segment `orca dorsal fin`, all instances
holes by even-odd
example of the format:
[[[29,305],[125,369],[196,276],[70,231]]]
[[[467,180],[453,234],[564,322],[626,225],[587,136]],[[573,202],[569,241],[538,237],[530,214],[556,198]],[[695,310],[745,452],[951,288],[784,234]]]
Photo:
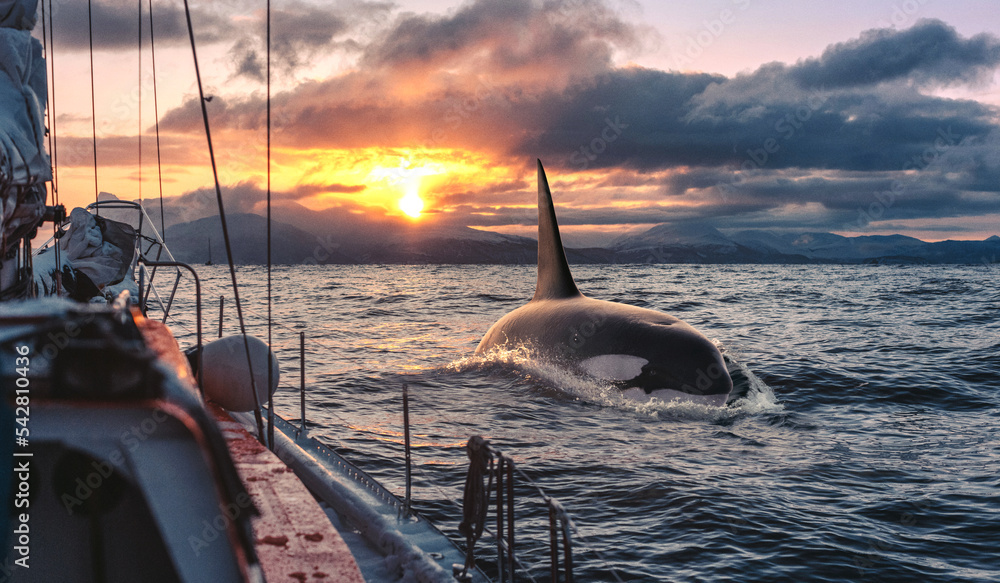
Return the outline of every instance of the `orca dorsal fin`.
[[[569,298],[581,295],[572,277],[561,240],[551,195],[546,176],[541,161],[538,160],[537,170],[538,190],[538,238],[536,290],[532,300]]]

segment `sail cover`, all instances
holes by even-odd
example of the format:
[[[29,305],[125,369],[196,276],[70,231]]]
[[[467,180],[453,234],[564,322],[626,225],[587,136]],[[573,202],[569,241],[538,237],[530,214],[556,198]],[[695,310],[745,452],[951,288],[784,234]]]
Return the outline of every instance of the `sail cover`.
[[[44,118],[47,90],[46,70],[40,42],[30,35],[35,22],[37,0],[0,0],[0,204],[2,208],[4,257],[20,237],[34,228],[42,218],[45,203],[42,184],[51,179],[51,166],[44,145],[45,135]]]
[[[6,185],[26,186],[51,180],[51,167],[44,146],[45,137],[44,112],[47,92],[46,71],[40,42],[31,36],[30,29],[34,24],[34,17],[37,0],[0,0],[0,86],[0,146],[0,183]]]
[[[60,241],[60,246],[73,268],[86,274],[99,288],[120,282],[129,272],[134,256],[136,234],[133,228],[126,224],[93,215],[83,208],[75,208],[71,214],[71,224],[68,235]]]

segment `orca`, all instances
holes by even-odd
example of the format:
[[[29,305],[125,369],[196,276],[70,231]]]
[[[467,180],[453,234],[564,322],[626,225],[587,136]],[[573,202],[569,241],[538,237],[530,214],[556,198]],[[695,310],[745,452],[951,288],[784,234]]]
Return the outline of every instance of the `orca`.
[[[658,311],[585,297],[578,289],[571,274],[561,240],[551,194],[541,160],[537,164],[538,196],[538,252],[536,288],[532,300],[499,319],[486,333],[476,349],[476,354],[484,354],[495,348],[531,347],[547,357],[575,368],[598,379],[611,382],[622,390],[625,397],[638,401],[648,401],[655,397],[663,401],[683,400],[714,406],[724,406],[733,388],[733,383],[722,355],[717,347],[699,331],[677,318]]]

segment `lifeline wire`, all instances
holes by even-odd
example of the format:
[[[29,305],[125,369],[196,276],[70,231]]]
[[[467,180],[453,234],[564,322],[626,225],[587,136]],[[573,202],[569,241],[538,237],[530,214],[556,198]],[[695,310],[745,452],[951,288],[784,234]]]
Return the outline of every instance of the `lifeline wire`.
[[[220,218],[233,290],[247,361],[251,387],[255,404],[260,402],[253,371],[248,339],[245,326],[239,294],[232,251],[225,214],[223,201],[211,136],[207,108],[200,73],[197,56],[193,28],[188,0],[184,0],[185,13],[192,51],[200,101],[211,163]],[[254,406],[255,418],[258,428],[258,434],[263,440],[264,434],[263,421],[259,406]],[[270,386],[270,377],[265,382]]]
[[[272,343],[272,254],[271,191],[271,2],[267,0],[266,14],[267,24],[266,28],[267,60],[267,178],[267,279],[268,345],[269,349]],[[273,401],[269,401],[268,412],[268,441],[273,451],[274,445],[274,406]],[[273,373],[273,363],[268,357],[268,386]]]
[[[142,33],[142,0],[138,0],[138,20],[137,24],[138,36],[138,115],[138,194],[139,204],[142,205]]]
[[[49,117],[51,125],[51,130],[50,134],[52,138],[51,152],[51,156],[50,160],[53,167],[53,178],[52,182],[54,197],[54,204],[59,205],[58,186],[58,145],[56,115],[56,84],[55,61],[55,37],[53,25],[52,9],[51,0],[49,0],[49,30],[52,49],[50,53],[47,49],[47,57],[51,66],[51,98],[49,102]]]
[[[88,25],[90,54],[90,81],[91,89],[92,123],[93,155],[94,174],[95,202],[99,200],[98,174],[97,151],[96,118],[95,91],[93,49],[92,3],[92,1],[88,0]]]
[[[46,20],[45,0],[41,1],[41,16],[43,36],[43,57],[46,61],[46,75],[47,81],[49,76],[49,63],[52,63],[52,83],[46,87],[49,106],[45,108],[45,115],[47,119],[46,130],[50,156],[50,171],[53,178],[48,182],[51,187],[52,205],[58,205],[58,195],[55,162],[56,158],[55,151],[55,114],[54,105],[55,101],[54,34],[51,18],[51,0],[50,0],[48,26]],[[58,268],[54,276],[56,294],[62,294],[62,271]],[[61,267],[60,247],[57,242],[54,249],[55,265]],[[56,220],[53,224],[53,238],[57,237],[60,227],[60,221]],[[48,35],[52,34],[52,46],[53,50],[50,55]]]
[[[165,242],[166,237],[165,226],[165,218],[163,200],[163,192],[160,137],[158,118],[158,108],[155,57],[155,43],[153,17],[152,0],[149,0],[150,37],[151,49],[151,59],[153,87],[154,107],[154,117],[156,140],[157,163],[159,194],[160,216],[161,228],[160,233],[161,239]]]

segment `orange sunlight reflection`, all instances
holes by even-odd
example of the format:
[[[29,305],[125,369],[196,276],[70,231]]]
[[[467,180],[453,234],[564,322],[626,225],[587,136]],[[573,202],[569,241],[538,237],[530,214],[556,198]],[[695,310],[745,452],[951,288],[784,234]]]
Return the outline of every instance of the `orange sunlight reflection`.
[[[374,439],[400,445],[404,445],[404,434],[399,431],[386,428],[380,425],[361,425],[349,424],[348,428],[354,431],[368,434]],[[440,448],[451,448],[464,447],[466,443],[465,439],[451,442],[433,441],[431,435],[415,433],[411,436],[416,439],[410,446],[414,448],[425,448],[429,447]]]

